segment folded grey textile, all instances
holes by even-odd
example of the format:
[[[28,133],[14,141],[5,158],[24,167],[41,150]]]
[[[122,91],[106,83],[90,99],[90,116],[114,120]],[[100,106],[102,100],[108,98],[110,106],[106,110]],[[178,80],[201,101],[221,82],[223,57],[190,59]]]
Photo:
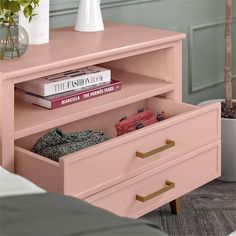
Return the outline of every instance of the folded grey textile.
[[[60,129],[56,128],[47,133],[37,141],[31,150],[33,152],[53,160],[59,162],[59,158],[63,156],[80,150],[111,139],[101,131],[86,130],[86,131],[70,133],[63,133]]]

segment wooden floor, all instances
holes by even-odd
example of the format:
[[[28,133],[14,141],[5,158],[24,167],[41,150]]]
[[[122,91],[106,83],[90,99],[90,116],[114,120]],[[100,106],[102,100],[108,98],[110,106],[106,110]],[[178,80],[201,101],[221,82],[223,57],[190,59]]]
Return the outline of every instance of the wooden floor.
[[[172,215],[168,204],[142,217],[155,222],[161,227],[161,228],[171,236],[173,235],[178,236],[225,236],[236,230],[236,183],[227,183],[216,180],[186,195],[182,198],[183,212],[178,216]]]

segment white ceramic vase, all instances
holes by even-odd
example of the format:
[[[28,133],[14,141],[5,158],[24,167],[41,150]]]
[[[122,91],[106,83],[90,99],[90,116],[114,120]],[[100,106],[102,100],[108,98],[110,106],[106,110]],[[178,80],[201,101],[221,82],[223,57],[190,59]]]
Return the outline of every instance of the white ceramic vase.
[[[32,18],[31,22],[28,22],[28,19],[26,19],[22,11],[20,11],[19,16],[19,25],[20,25],[27,31],[29,39],[29,44],[44,44],[49,42],[49,0],[40,0],[39,2],[39,6],[34,9],[34,13],[37,14]]]
[[[236,182],[236,119],[233,119],[221,118],[221,132],[222,148],[221,157],[222,155],[221,175],[220,180],[230,182]],[[200,103],[199,105],[203,105],[215,102],[221,102],[224,100],[220,99],[216,99],[218,100],[211,100]],[[233,101],[236,102],[236,100]]]
[[[100,6],[101,2],[101,0],[80,0],[80,2],[78,10],[77,18],[75,26],[75,31],[90,32],[100,31],[104,30],[104,27],[102,15]]]

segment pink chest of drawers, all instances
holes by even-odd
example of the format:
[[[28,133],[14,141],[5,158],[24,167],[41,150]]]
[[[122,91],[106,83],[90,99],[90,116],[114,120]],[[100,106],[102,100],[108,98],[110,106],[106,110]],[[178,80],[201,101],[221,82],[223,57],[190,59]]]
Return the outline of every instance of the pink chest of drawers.
[[[18,60],[0,62],[0,143],[1,165],[10,170],[24,176],[47,190],[77,197],[121,215],[133,217],[138,217],[166,203],[174,200],[194,189],[220,176],[220,107],[218,103],[202,107],[186,104],[181,101],[182,76],[181,72],[182,64],[182,40],[185,34],[135,26],[107,23],[105,31],[96,33],[78,33],[69,28],[58,29],[51,31],[50,44],[38,46],[31,46],[26,55]],[[112,69],[112,78],[123,81],[123,87],[121,91],[53,110],[49,110],[20,101],[14,100],[14,84],[24,81],[32,80],[42,76],[96,64]],[[102,130],[113,138],[108,141],[61,158],[57,163],[29,151],[38,137],[54,127],[59,127],[65,131],[77,131],[87,129]],[[168,119],[117,138],[114,125],[121,116],[134,114],[140,106],[153,110],[165,110]]]

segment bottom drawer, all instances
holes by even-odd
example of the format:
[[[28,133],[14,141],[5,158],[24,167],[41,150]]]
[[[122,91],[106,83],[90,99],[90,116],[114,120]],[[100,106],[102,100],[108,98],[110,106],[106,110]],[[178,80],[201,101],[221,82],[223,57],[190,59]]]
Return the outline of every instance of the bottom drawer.
[[[95,195],[89,197],[85,200],[96,206],[109,210],[119,215],[133,217],[135,218],[145,214],[156,208],[169,202],[206,183],[220,176],[220,142],[216,142],[188,154],[184,156],[177,161],[172,161],[171,166],[169,164],[160,166],[122,183],[107,189]]]

